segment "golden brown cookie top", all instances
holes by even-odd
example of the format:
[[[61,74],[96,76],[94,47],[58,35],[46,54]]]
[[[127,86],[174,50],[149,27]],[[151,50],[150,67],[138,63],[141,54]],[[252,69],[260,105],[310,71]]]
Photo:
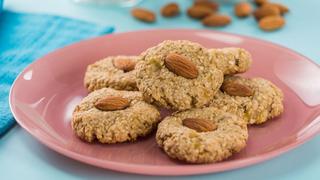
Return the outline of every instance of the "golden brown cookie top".
[[[248,136],[247,126],[245,121],[234,115],[220,110],[213,107],[206,107],[208,108],[192,109],[176,113],[171,116],[166,117],[158,126],[158,129],[156,137],[158,145],[164,149],[164,150],[170,157],[192,163],[206,163],[220,161],[229,157],[235,152],[238,152],[245,147]]]
[[[104,88],[99,90],[98,90],[91,93],[80,102],[76,107],[73,113],[72,127],[75,132],[80,138],[90,142],[96,139],[100,142],[105,143],[113,143],[136,140],[137,137],[147,135],[156,125],[159,121],[160,115],[159,111],[153,106],[143,101],[141,93],[134,91],[121,91],[108,88]]]
[[[246,72],[251,67],[252,61],[251,54],[247,51],[245,49],[232,47],[227,47],[229,48],[213,49],[209,49],[209,53],[211,57],[214,64],[216,64],[217,68],[223,71],[224,75],[228,75]]]
[[[139,91],[141,91],[146,99],[162,107],[171,108],[180,110],[189,109],[193,107],[201,107],[209,102],[220,86],[223,80],[223,75],[221,71],[209,60],[210,56],[207,50],[199,44],[188,41],[181,40],[175,41],[167,40],[147,50],[140,56],[141,58],[137,65],[137,84]]]
[[[222,91],[218,91],[214,98],[210,104],[215,107],[234,113],[242,117],[250,124],[259,124],[264,122],[274,117],[278,116],[282,113],[284,109],[283,104],[283,99],[284,97],[282,91],[271,82],[262,78],[248,78],[237,76],[230,76],[226,77],[222,86]],[[234,85],[238,86],[238,91],[248,91],[248,87],[251,91],[251,95],[247,96],[243,96],[244,93],[242,92],[238,95],[234,94],[237,89]],[[233,85],[234,87],[228,89],[233,89],[233,93],[228,92],[225,87],[229,86]],[[239,88],[239,85],[247,87],[242,87]]]
[[[85,75],[84,80],[84,84],[90,93],[91,92],[98,89],[109,87],[120,90],[137,90],[136,84],[135,71],[135,66],[137,62],[138,56],[126,56],[122,55],[120,56],[111,56],[98,61],[88,66]]]

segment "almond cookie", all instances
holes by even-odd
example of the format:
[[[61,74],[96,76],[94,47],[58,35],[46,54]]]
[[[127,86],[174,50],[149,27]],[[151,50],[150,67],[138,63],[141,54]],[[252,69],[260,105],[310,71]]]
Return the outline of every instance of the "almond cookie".
[[[213,100],[210,105],[229,112],[234,113],[242,118],[250,124],[260,124],[270,119],[280,115],[284,111],[283,100],[283,94],[281,90],[269,81],[261,78],[247,78],[236,76],[229,76],[231,77],[226,77],[221,89],[215,96]]]
[[[250,67],[252,62],[251,55],[249,52],[241,48],[235,48],[231,47],[229,48],[213,49],[209,49],[210,56],[217,67],[219,69],[226,75],[228,75],[246,72]]]
[[[137,61],[137,56],[111,56],[96,62],[88,66],[85,75],[84,80],[84,84],[86,88],[87,88],[89,92],[106,87],[109,87],[120,90],[137,90],[135,76],[134,77],[135,71],[135,65]]]
[[[159,123],[156,138],[157,143],[165,152],[168,155],[172,158],[192,163],[209,163],[223,160],[229,157],[234,153],[238,152],[246,146],[246,142],[248,138],[248,132],[246,122],[240,119],[236,115],[222,111],[213,107],[208,107],[200,109],[193,109],[181,112],[179,112],[167,117]]]
[[[161,43],[154,47],[148,49],[141,55],[141,59],[138,63],[136,68],[137,72],[137,83],[138,89],[142,92],[145,99],[149,102],[157,104],[158,106],[180,110],[189,109],[195,107],[202,107],[210,101],[223,82],[223,73],[210,61],[210,57],[208,52],[205,48],[198,44],[183,40],[173,41],[169,40]]]
[[[155,128],[160,118],[160,113],[154,106],[150,105],[143,101],[141,93],[136,91],[121,91],[108,88],[104,88],[99,90],[98,90],[91,93],[81,101],[79,105],[77,105],[73,113],[72,123],[72,128],[77,136],[88,142],[93,142],[95,139],[102,143],[116,143],[128,141],[135,141],[138,137],[147,135]]]

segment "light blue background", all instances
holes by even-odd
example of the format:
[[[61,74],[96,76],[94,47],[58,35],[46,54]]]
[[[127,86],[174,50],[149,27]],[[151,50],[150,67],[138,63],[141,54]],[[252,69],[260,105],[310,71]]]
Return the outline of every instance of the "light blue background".
[[[0,139],[0,175],[1,179],[87,179],[150,179],[151,176],[142,176],[115,172],[89,166],[70,159],[58,154],[47,148],[31,137],[28,133],[18,126],[15,126],[11,131]],[[284,28],[276,32],[266,33],[258,29],[256,24],[253,18],[241,20],[234,18],[232,24],[224,28],[212,28],[212,29],[257,37],[277,43],[286,46],[299,52],[319,63],[320,63],[320,39],[319,35],[320,29],[320,0],[283,0],[281,1],[289,6],[291,12],[286,16],[287,24]],[[4,4],[5,9],[29,12],[46,13],[71,17],[107,25],[114,25],[117,32],[121,32],[149,28],[204,28],[199,22],[189,19],[185,14],[173,19],[165,19],[159,16],[157,22],[151,25],[139,22],[131,18],[129,8],[83,6],[74,4],[70,1],[66,0],[6,0]],[[312,140],[300,147],[275,159],[254,166],[227,172],[199,176],[179,177],[175,177],[171,179],[245,179],[243,180],[256,179],[320,179],[320,137],[318,136]],[[158,11],[159,7],[169,1],[146,0],[140,5]],[[178,0],[184,10],[190,4],[191,0]],[[222,8],[221,12],[232,13],[232,6],[227,5]],[[163,179],[163,177],[152,177],[155,179]]]

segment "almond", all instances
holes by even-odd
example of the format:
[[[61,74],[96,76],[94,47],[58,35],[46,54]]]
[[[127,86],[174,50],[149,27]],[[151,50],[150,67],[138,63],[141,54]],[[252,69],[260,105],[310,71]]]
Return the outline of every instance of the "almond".
[[[175,53],[172,53],[167,55],[164,62],[167,69],[177,75],[184,77],[188,79],[192,79],[197,78],[198,74],[198,70],[194,63],[191,61],[186,57]]]
[[[253,90],[248,86],[235,82],[226,82],[228,83],[223,83],[221,87],[221,90],[226,93],[232,96],[238,96],[245,97],[252,96],[253,94]]]
[[[162,16],[166,17],[170,17],[177,16],[180,12],[180,10],[178,4],[174,3],[170,3],[166,5],[161,9],[161,12]]]
[[[257,21],[258,20],[259,20],[263,18],[264,17],[269,16],[280,15],[280,10],[275,6],[273,6],[266,4],[262,6],[256,10],[253,14]]]
[[[201,19],[211,14],[212,13],[213,13],[212,9],[209,8],[204,6],[194,6],[190,7],[187,11],[188,16],[189,16],[196,19]]]
[[[217,11],[219,8],[219,4],[215,2],[207,0],[196,0],[193,5],[194,6],[203,6],[209,8],[213,11]]]
[[[268,2],[268,0],[254,0],[255,4],[258,6],[264,5],[263,4]]]
[[[259,27],[264,30],[267,31],[273,31],[278,29],[284,26],[285,24],[285,19],[283,17],[279,16],[269,16],[262,18],[259,22]]]
[[[289,12],[289,8],[286,6],[282,4],[278,3],[273,3],[277,6],[278,6],[279,9],[281,14],[283,15],[284,14]]]
[[[231,21],[231,17],[230,17],[226,15],[223,15],[213,14],[207,17],[202,20],[203,25],[208,26],[224,26],[228,25]]]
[[[118,96],[108,96],[104,98],[98,100],[94,105],[97,109],[104,111],[108,111],[121,110],[127,108],[129,105],[129,101],[125,98]]]
[[[141,21],[148,22],[150,23],[155,21],[156,19],[156,18],[155,14],[151,11],[146,9],[140,8],[134,8],[131,12],[132,16]]]
[[[217,125],[210,121],[205,119],[195,118],[185,118],[187,119],[183,119],[182,122],[183,126],[185,126],[189,128],[197,131],[198,132],[204,132],[213,131],[217,129]]]
[[[268,3],[264,5],[274,6],[278,8],[280,12],[281,15],[283,15],[287,13],[288,11],[289,13],[289,8],[286,6],[282,4],[278,3]]]
[[[135,68],[136,62],[130,59],[114,59],[113,64],[116,68],[125,71],[123,72],[128,72],[133,70]]]
[[[241,17],[246,17],[250,15],[252,10],[251,5],[249,3],[241,2],[243,3],[239,3],[235,5],[234,10],[236,16]]]

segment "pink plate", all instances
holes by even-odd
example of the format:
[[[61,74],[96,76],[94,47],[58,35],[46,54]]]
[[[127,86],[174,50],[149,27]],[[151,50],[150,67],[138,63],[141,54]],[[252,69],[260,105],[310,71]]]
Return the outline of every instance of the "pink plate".
[[[300,145],[319,133],[320,127],[320,67],[300,54],[274,44],[251,38],[237,35],[205,30],[148,30],[108,35],[80,42],[53,52],[41,58],[30,65],[18,76],[11,89],[10,100],[11,110],[18,123],[42,143],[54,150],[71,158],[93,165],[118,171],[133,173],[155,175],[186,175],[219,172],[251,165],[277,156]],[[282,116],[259,126],[250,126],[249,131],[249,140],[246,148],[226,161],[211,164],[193,165],[171,160],[157,146],[154,139],[154,135],[141,139],[135,143],[127,143],[112,145],[90,144],[80,141],[73,133],[70,125],[71,115],[75,106],[87,93],[83,85],[83,77],[87,65],[107,56],[123,54],[128,55],[137,55],[146,49],[168,39],[175,40],[181,39],[195,41],[209,48],[219,48],[231,46],[244,48],[251,52],[254,60],[252,68],[244,75],[252,77],[260,76],[270,80],[282,89],[285,95],[285,111]]]

